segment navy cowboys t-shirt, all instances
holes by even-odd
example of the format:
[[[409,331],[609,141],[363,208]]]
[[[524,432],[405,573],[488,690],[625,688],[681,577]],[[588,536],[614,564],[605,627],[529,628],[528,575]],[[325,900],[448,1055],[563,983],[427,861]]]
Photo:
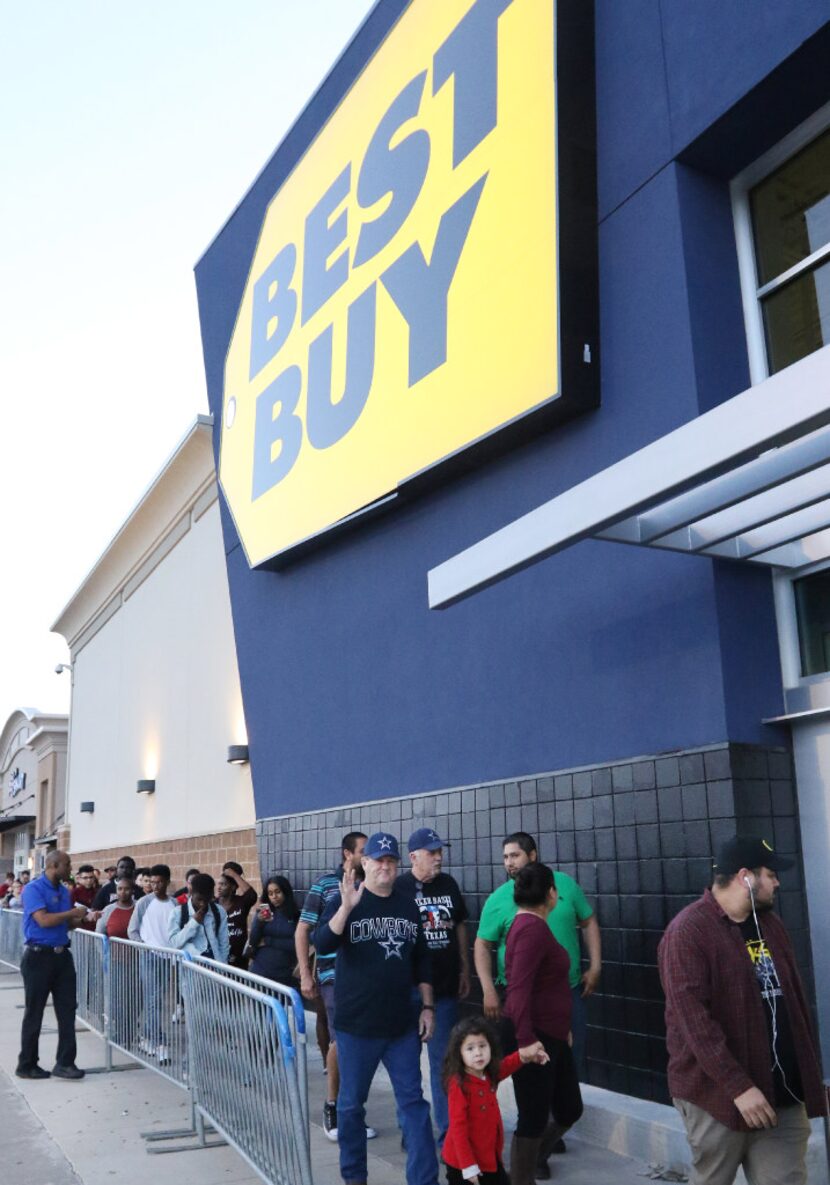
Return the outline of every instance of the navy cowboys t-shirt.
[[[436,998],[456,997],[458,993],[460,966],[460,951],[455,927],[466,921],[468,915],[464,901],[457,883],[452,876],[441,872],[430,882],[420,882],[410,870],[401,875],[396,882],[397,887],[408,896],[413,898],[419,909],[428,948],[432,957],[434,991]]]
[[[339,893],[330,903],[314,938],[318,953],[326,955],[337,952],[335,980],[335,1029],[357,1036],[391,1038],[402,1036],[412,1025],[411,996],[413,985],[432,982],[431,963],[417,905],[395,887],[389,897],[379,896],[366,889],[349,916],[342,936],[333,933],[327,923],[341,905]]]
[[[803,1090],[787,1008],[779,983],[771,953],[765,940],[759,938],[752,915],[739,927],[756,974],[767,1025],[770,1049],[770,1061],[772,1066],[775,1098],[771,1101],[777,1107],[795,1105],[803,1100]],[[775,1016],[775,1024],[773,1028],[773,1007]]]

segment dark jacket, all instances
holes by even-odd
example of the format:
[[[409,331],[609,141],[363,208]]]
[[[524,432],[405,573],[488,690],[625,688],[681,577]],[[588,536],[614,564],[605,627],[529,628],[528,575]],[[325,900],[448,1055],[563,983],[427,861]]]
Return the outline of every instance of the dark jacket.
[[[254,953],[250,968],[251,972],[277,982],[291,986],[296,959],[294,938],[298,919],[288,917],[280,911],[272,911],[271,919],[265,922],[260,915],[260,907],[257,907],[250,927],[249,946]]]

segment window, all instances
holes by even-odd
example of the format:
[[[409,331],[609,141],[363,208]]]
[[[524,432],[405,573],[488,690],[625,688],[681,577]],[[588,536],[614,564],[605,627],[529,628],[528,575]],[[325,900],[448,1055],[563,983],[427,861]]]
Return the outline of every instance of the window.
[[[802,677],[808,677],[830,671],[830,570],[825,570],[796,580],[793,584],[798,632]]]
[[[825,109],[735,180],[732,187],[741,274],[753,382],[757,382],[830,343],[830,126],[830,109]]]

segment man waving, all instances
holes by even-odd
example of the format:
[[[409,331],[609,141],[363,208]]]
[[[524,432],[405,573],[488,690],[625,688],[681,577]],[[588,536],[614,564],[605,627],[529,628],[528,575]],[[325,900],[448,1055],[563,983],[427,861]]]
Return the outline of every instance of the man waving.
[[[364,883],[359,883],[352,871],[344,873],[339,900],[335,897],[314,939],[320,955],[336,953],[334,1029],[340,1058],[340,1090],[337,1104],[341,1176],[348,1185],[367,1182],[367,1165],[364,1108],[374,1074],[382,1060],[393,1085],[407,1151],[407,1185],[438,1185],[437,1162],[428,1105],[422,1095],[419,1039],[430,1040],[435,1022],[430,960],[417,903],[395,887],[400,858],[397,837],[381,831],[370,837],[363,852]],[[413,983],[417,985],[422,1005],[416,1029],[410,1003]]]

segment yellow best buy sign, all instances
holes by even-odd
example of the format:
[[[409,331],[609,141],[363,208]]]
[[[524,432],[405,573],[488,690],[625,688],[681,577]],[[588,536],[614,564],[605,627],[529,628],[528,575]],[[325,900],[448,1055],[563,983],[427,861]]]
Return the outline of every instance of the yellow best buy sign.
[[[553,0],[412,0],[272,200],[265,216],[228,352],[224,380],[220,479],[250,564],[255,567],[392,492],[405,480],[559,394],[554,35]]]

